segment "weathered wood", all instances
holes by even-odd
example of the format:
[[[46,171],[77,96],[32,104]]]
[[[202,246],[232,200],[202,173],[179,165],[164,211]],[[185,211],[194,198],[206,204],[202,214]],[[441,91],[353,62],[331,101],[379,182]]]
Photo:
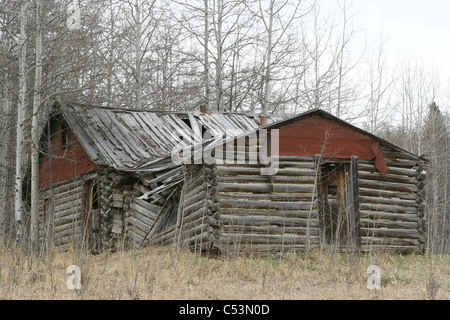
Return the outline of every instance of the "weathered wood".
[[[373,237],[379,237],[402,238],[409,238],[418,239],[424,236],[416,229],[389,229],[367,228],[361,228],[361,234],[362,236]]]
[[[411,246],[383,245],[364,245],[366,246],[362,246],[361,251],[364,253],[368,252],[381,251],[386,251],[403,253],[420,252],[423,250],[416,246]]]
[[[255,234],[257,235],[262,234],[285,235],[300,235],[305,236],[309,234],[311,236],[318,236],[319,234],[318,228],[310,228],[310,230],[304,227],[271,227],[248,225],[224,225],[222,231],[222,232],[227,233],[240,233]]]
[[[219,203],[221,207],[242,208],[255,208],[270,209],[293,210],[297,209],[298,210],[305,210],[316,209],[317,205],[314,201],[313,203],[309,202],[284,202],[262,201],[253,201],[223,199],[219,199]]]
[[[158,216],[152,213],[150,214],[143,214],[137,211],[131,209],[129,217],[133,217],[133,218],[138,220],[144,223],[150,227],[153,225],[157,217]]]
[[[73,211],[73,213],[72,214],[61,217],[59,217],[55,218],[54,223],[55,227],[62,225],[69,224],[76,221],[82,221],[80,220],[82,216],[82,215],[80,211]]]
[[[359,190],[359,194],[362,196],[370,196],[375,197],[386,198],[390,199],[395,198],[406,200],[416,200],[417,196],[417,195],[411,192],[399,192],[386,190],[382,190],[377,187],[373,188],[364,188],[360,187]]]
[[[226,199],[259,200],[283,201],[302,201],[304,200],[308,201],[312,201],[316,196],[312,193],[282,193],[260,194],[250,193],[228,192],[218,192],[217,195],[218,198]]]
[[[384,219],[396,221],[417,222],[419,218],[416,214],[402,214],[386,212],[370,211],[362,210],[360,211],[361,217],[361,218],[376,219]]]
[[[247,208],[244,209],[240,208],[221,208],[221,216],[229,215],[233,216],[235,215],[244,216],[248,216],[271,217],[269,216],[278,217],[289,217],[296,218],[313,219],[317,219],[318,215],[317,210],[312,211],[306,210],[283,210],[269,209]]]
[[[396,191],[407,192],[415,192],[419,191],[418,187],[416,185],[387,182],[375,180],[371,180],[361,179],[359,181],[360,187],[367,188],[374,188],[382,190]]]
[[[418,185],[418,183],[419,183],[415,177],[404,176],[400,175],[392,175],[388,173],[387,172],[384,176],[379,173],[377,173],[359,172],[359,177],[360,179],[373,180],[386,182],[390,182],[404,184]]]
[[[260,174],[263,167],[247,166],[241,165],[237,166],[233,166],[217,165],[217,172],[218,176],[223,175],[231,175],[229,174],[237,175],[241,174],[258,175]],[[304,168],[282,168],[278,170],[277,175],[281,176],[285,175],[304,176],[314,176],[315,174],[314,169]]]
[[[399,246],[418,246],[420,245],[420,241],[416,239],[400,238],[381,238],[367,237],[363,236],[362,238],[361,236],[361,241],[362,245],[381,245],[392,246],[390,245]]]
[[[241,183],[218,183],[219,190],[222,191],[257,192],[263,193],[280,192],[296,193],[297,192],[311,192],[313,187],[312,185],[287,184],[259,184],[253,183],[249,184]]]
[[[394,213],[411,214],[417,214],[417,207],[407,207],[391,205],[374,204],[366,203],[361,203],[360,205],[360,209],[363,210],[369,211],[386,212]]]
[[[377,220],[361,219],[361,225],[365,228],[393,228],[391,229],[399,228],[412,229],[417,230],[419,225],[418,226],[418,222],[409,222],[397,221],[381,220]]]
[[[414,200],[390,199],[388,198],[378,197],[374,197],[360,196],[359,198],[361,203],[377,204],[386,205],[402,206],[407,207],[417,207],[420,205]]]
[[[197,203],[201,201],[205,201],[207,196],[207,192],[208,191],[204,190],[191,197],[185,197],[184,205],[185,207],[189,207],[192,204]]]
[[[234,225],[259,226],[265,226],[270,225],[278,227],[307,227],[308,225],[311,227],[317,227],[317,220],[315,219],[298,218],[284,217],[273,217],[267,216],[263,217],[259,216],[234,216],[222,214],[221,216],[221,220],[223,224]]]
[[[264,235],[256,234],[234,233],[222,233],[221,238],[222,242],[246,243],[263,244],[279,244],[283,243],[290,244],[304,244],[308,243],[308,239],[311,241],[318,238],[318,236],[313,236],[289,235],[276,235],[268,234]]]
[[[153,225],[153,222],[152,224],[148,224],[142,220],[140,220],[134,217],[129,217],[126,219],[129,226],[127,227],[132,230],[133,230],[136,228],[146,233],[149,232],[149,231]]]
[[[417,172],[413,169],[390,166],[389,169],[388,174],[392,175],[396,175],[412,177],[417,177]],[[358,170],[361,172],[368,172],[377,173],[381,175],[375,165],[376,164],[367,164],[359,163]]]

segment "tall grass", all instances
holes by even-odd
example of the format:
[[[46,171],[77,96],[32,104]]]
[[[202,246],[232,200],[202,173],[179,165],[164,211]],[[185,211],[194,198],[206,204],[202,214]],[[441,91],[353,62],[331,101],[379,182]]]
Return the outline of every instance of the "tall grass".
[[[365,255],[347,254],[318,250],[307,253],[287,254],[277,257],[235,257],[223,256],[207,257],[172,247],[150,247],[137,250],[120,250],[114,253],[108,252],[97,255],[89,255],[76,250],[60,252],[53,249],[45,254],[31,256],[28,252],[12,248],[2,250],[0,260],[0,299],[193,299],[260,299],[264,300],[283,299],[450,299],[450,256],[400,255],[375,252]],[[374,264],[381,268],[381,290],[368,290],[367,285],[367,267]],[[82,289],[69,291],[66,280],[71,276],[65,272],[69,265],[80,266]]]

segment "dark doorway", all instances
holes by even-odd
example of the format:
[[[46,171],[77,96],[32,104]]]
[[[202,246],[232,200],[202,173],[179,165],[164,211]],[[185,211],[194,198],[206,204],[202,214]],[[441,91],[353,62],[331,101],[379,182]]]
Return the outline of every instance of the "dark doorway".
[[[88,179],[85,184],[85,199],[84,226],[83,234],[85,243],[88,249],[96,251],[98,244],[98,225],[99,206],[98,191],[98,186],[95,179]]]
[[[341,248],[353,248],[359,250],[360,245],[359,228],[359,212],[357,162],[357,158],[355,156],[351,161],[345,160],[322,160],[318,165],[318,183],[317,185],[321,234],[321,243],[327,245],[335,245]]]

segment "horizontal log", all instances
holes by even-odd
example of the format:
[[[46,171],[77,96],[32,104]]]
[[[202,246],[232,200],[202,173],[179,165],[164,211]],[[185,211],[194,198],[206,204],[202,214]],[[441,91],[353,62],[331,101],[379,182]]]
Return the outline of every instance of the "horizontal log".
[[[246,174],[251,175],[257,175],[261,174],[261,169],[265,167],[246,166],[240,165],[231,166],[219,165],[217,168],[217,176],[224,175],[237,175],[241,174],[246,175]],[[315,172],[313,169],[303,168],[280,168],[276,174],[280,176],[286,175],[303,176],[315,176]]]
[[[380,145],[380,149],[382,152],[384,157],[387,158],[403,159],[412,160],[417,162],[420,159],[419,156],[400,150],[396,150],[390,147],[382,145]]]
[[[417,161],[410,160],[404,159],[394,159],[390,158],[392,159],[384,159],[386,160],[386,164],[390,167],[390,166],[404,168],[412,168],[417,165]],[[364,160],[358,159],[358,165],[361,164],[374,164],[374,160]]]
[[[237,200],[223,199],[219,199],[219,204],[221,207],[242,208],[253,208],[270,209],[293,210],[309,210],[317,208],[317,203],[313,202],[279,202],[269,201]]]
[[[304,201],[302,200],[312,201],[315,199],[315,195],[312,193],[280,193],[260,194],[250,193],[228,192],[219,192],[217,195],[218,198],[225,199],[260,200],[283,201]]]
[[[361,218],[376,219],[383,219],[396,221],[417,222],[418,222],[419,217],[415,214],[402,214],[385,212],[371,211],[361,210],[360,213]]]
[[[361,237],[361,245],[384,245],[391,246],[389,245],[400,246],[418,246],[420,245],[420,241],[416,239],[398,238],[383,238],[365,237]]]
[[[230,244],[225,244],[219,248],[230,255],[239,255],[244,254],[246,255],[250,253],[253,256],[260,256],[266,257],[269,255],[275,255],[279,256],[287,252],[303,252],[309,246],[306,244],[272,244],[268,245],[262,244],[263,245],[251,244],[236,244],[238,245]],[[318,241],[315,241],[309,245],[311,248],[315,248],[319,247]]]
[[[413,178],[417,177],[418,173],[415,170],[411,169],[392,166],[390,166],[389,169],[388,174],[404,176],[413,177]],[[378,170],[374,164],[368,164],[358,163],[358,171],[361,172],[367,172],[378,173],[381,175]]]
[[[222,233],[236,233],[257,234],[261,234],[284,235],[301,235],[305,236],[309,234],[311,236],[319,236],[319,232],[318,228],[309,228],[309,231],[307,228],[293,227],[274,227],[254,226],[242,225],[238,226],[234,225],[224,225],[222,229]]]
[[[287,235],[269,235],[271,234],[263,235],[250,234],[236,233],[221,233],[221,242],[235,243],[241,243],[264,244],[279,244],[283,243],[290,244],[301,244],[308,243],[308,237],[310,241],[318,240],[318,236],[313,236]]]
[[[418,212],[417,207],[407,207],[391,205],[375,204],[364,203],[360,203],[360,209],[362,210],[371,211],[396,213],[409,214],[417,214]]]
[[[375,173],[371,173],[359,172],[359,178],[362,179],[369,180],[373,180],[387,182],[391,182],[395,183],[412,185],[417,186],[418,182],[415,177],[402,176],[396,175],[398,176],[387,174],[383,175]]]
[[[280,169],[281,168],[303,168],[310,169],[314,170],[316,166],[315,165],[314,160],[310,162],[306,162],[288,161],[279,161],[278,165]]]
[[[389,182],[377,181],[373,180],[359,179],[359,186],[365,188],[374,188],[382,190],[396,191],[407,192],[416,192],[419,190],[417,186],[409,184],[405,184]]]
[[[420,231],[416,230],[410,229],[389,229],[369,228],[361,228],[360,231],[361,232],[361,236],[372,237],[377,237],[400,238],[406,238],[419,239],[424,236],[418,232]]]
[[[310,185],[288,184],[269,184],[271,183],[266,184],[248,183],[249,184],[241,183],[218,183],[219,191],[228,191],[251,192],[269,193],[272,192],[286,192],[290,193],[303,192],[312,192],[314,186]]]
[[[419,226],[417,222],[408,222],[396,221],[376,220],[362,219],[360,220],[362,227],[369,228],[391,228],[395,229],[396,228],[413,229],[417,230]]]
[[[70,228],[57,233],[55,233],[55,238],[63,238],[67,236],[84,235],[83,232],[84,231],[81,226],[77,226],[79,227]]]
[[[54,194],[61,194],[69,190],[73,190],[78,188],[82,189],[83,183],[85,182],[77,180],[70,179],[54,184],[53,189]],[[50,186],[49,189],[45,189],[45,192],[51,192]]]
[[[72,223],[76,221],[81,221],[82,217],[82,216],[81,212],[79,212],[75,211],[73,214],[55,218],[53,223],[55,227],[62,225],[69,224],[67,223]]]
[[[78,199],[71,202],[66,203],[56,206],[55,204],[55,215],[60,215],[59,213],[71,208],[76,207],[82,208],[83,204],[83,200],[82,199]]]
[[[414,200],[390,199],[388,198],[378,197],[374,197],[360,196],[359,199],[360,203],[376,204],[387,205],[401,206],[408,207],[417,207],[420,205]]]
[[[82,221],[78,220],[71,223],[63,224],[56,226],[55,226],[53,231],[55,235],[61,232],[66,230],[71,229],[81,228],[83,224]]]
[[[361,246],[361,252],[363,253],[367,253],[375,251],[386,251],[402,253],[407,253],[418,252],[423,251],[417,246],[410,246],[382,245],[363,245],[365,246]]]
[[[264,216],[266,217],[256,216],[241,216],[221,215],[221,220],[224,225],[235,225],[258,226],[267,226],[269,225],[279,227],[307,227],[309,224],[309,227],[317,227],[318,223],[316,219],[295,218],[287,217],[272,217]]]
[[[359,190],[359,194],[362,196],[382,197],[390,199],[395,198],[406,200],[415,200],[419,197],[414,193],[410,192],[399,192],[384,190],[379,189],[378,187],[372,188],[364,188],[360,186]]]
[[[222,218],[226,215],[236,216],[234,215],[245,216],[250,216],[269,217],[273,216],[274,217],[289,217],[296,218],[313,219],[317,219],[318,215],[317,211],[301,210],[280,210],[274,209],[268,210],[253,208],[248,208],[244,209],[240,208],[221,208],[220,214]]]

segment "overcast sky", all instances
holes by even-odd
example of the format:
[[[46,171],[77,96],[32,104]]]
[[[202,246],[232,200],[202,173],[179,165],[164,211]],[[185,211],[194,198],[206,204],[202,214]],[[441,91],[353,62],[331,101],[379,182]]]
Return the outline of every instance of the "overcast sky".
[[[445,79],[450,79],[450,0],[355,0],[352,4],[352,11],[357,13],[355,17],[355,28],[365,29],[369,43],[380,38],[380,31],[387,42],[386,48],[390,55],[399,57],[405,54],[416,57],[428,64],[434,63]]]

